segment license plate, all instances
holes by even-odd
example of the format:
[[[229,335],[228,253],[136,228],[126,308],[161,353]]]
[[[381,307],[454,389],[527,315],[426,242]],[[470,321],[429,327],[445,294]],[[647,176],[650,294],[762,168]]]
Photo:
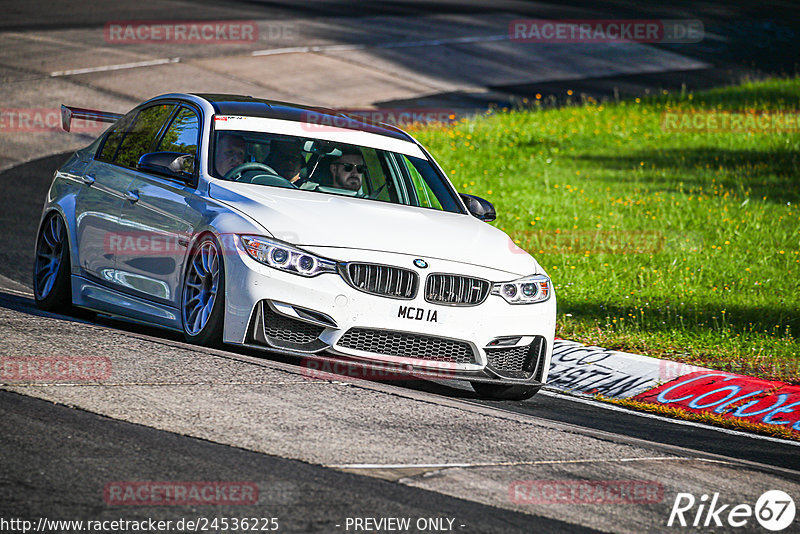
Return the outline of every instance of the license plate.
[[[441,323],[439,315],[439,310],[412,306],[404,306],[400,305],[396,317],[403,319],[436,323]]]

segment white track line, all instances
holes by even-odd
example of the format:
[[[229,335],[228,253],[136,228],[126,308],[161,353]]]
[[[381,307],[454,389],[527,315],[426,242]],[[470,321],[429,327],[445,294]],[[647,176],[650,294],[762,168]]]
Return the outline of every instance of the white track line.
[[[141,67],[156,66],[166,64],[176,63],[181,61],[180,57],[165,58],[128,63],[95,67],[76,69],[61,71],[55,71],[50,73],[50,77],[58,77],[109,71],[122,70]]]
[[[488,36],[463,37],[433,40],[413,41],[367,44],[324,45],[281,48],[252,51],[251,56],[263,56],[294,53],[307,53],[333,51],[341,51],[362,50],[372,48],[381,48],[385,49],[394,48],[422,47],[427,46],[438,46],[452,44],[466,44],[480,42],[488,42],[508,40],[511,38],[507,35],[491,35]]]
[[[380,48],[384,49],[448,45],[449,44],[467,44],[471,43],[501,41],[510,39],[509,35],[491,35],[489,36],[461,37],[444,39],[415,41],[382,43],[376,44],[346,44],[307,46],[270,49],[250,52],[252,56],[264,56],[295,53],[307,53],[333,51],[342,51],[361,50],[369,48]],[[49,77],[60,77],[91,73],[121,70],[180,62],[181,58],[175,57],[129,63],[51,72]]]
[[[34,297],[33,293],[24,291],[21,291],[13,289],[8,288],[0,287],[0,292],[1,292],[9,293],[30,298]]]
[[[613,459],[606,458],[596,459],[552,460],[508,462],[470,463],[417,464],[328,464],[324,467],[340,469],[407,469],[411,468],[428,469],[467,468],[488,467],[525,466],[596,463],[613,463],[647,461],[669,461],[682,460],[697,461],[717,463],[730,463],[722,461],[710,459],[674,456],[660,457],[637,457]]]
[[[708,430],[712,430],[727,434],[763,440],[796,446],[800,446],[800,442],[756,434],[737,431],[690,421],[675,419],[663,416],[654,415],[649,413],[636,411],[619,407],[615,405],[591,399],[585,399],[573,394],[559,393],[543,389],[537,394],[551,397],[555,397],[609,410],[621,412],[641,417],[656,419],[662,422],[666,422],[676,424],[701,428]]]

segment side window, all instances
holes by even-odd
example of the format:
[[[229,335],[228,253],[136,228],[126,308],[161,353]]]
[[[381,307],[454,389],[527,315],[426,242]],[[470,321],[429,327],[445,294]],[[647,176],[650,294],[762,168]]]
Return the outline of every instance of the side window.
[[[122,141],[113,162],[118,165],[134,168],[142,155],[150,151],[162,126],[176,106],[171,105],[159,105],[147,108],[140,112]]]
[[[389,200],[389,195],[387,179],[379,157],[377,151],[373,149],[363,149],[362,147],[361,151],[365,161],[368,171],[364,176],[364,181],[368,182],[368,186],[364,191],[372,195],[377,192],[376,198],[380,200]]]
[[[117,125],[107,135],[101,150],[97,158],[98,160],[110,163],[113,162],[114,157],[121,142],[125,135],[128,131],[133,120],[137,116],[137,111],[132,111],[118,121]]]
[[[409,173],[419,201],[419,206],[423,207],[434,208],[439,210],[443,209],[439,200],[412,163],[407,157],[403,156],[403,158],[406,168]]]
[[[197,114],[192,110],[183,106],[167,130],[158,146],[157,151],[177,152],[186,154],[190,154],[197,157],[197,153],[199,126],[199,122]]]

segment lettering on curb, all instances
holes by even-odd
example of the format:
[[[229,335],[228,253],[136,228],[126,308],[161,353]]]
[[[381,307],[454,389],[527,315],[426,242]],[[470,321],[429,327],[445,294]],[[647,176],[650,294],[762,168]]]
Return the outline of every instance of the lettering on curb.
[[[589,394],[599,394],[611,397],[629,397],[645,391],[658,384],[658,372],[652,365],[642,364],[629,366],[624,370],[616,369],[602,362],[623,353],[597,347],[588,347],[566,343],[555,343],[547,385],[557,388]]]
[[[782,426],[800,432],[800,386],[793,386],[780,382],[773,382],[724,372],[708,371],[697,371],[680,377],[648,391],[636,395],[634,399],[644,402],[674,406],[696,413],[712,413],[726,417],[743,418],[756,423]]]

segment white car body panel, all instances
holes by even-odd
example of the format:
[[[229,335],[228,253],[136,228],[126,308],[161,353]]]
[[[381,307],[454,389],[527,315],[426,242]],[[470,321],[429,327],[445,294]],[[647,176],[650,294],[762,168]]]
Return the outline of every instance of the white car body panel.
[[[500,265],[503,271],[520,276],[542,273],[541,268],[531,256],[517,248],[505,233],[470,216],[424,208],[404,206],[349,197],[310,193],[306,191],[275,188],[217,180],[210,185],[209,196],[240,209],[264,226],[273,237],[305,248],[318,246],[365,250],[400,251],[425,258],[442,258],[474,265]]]

